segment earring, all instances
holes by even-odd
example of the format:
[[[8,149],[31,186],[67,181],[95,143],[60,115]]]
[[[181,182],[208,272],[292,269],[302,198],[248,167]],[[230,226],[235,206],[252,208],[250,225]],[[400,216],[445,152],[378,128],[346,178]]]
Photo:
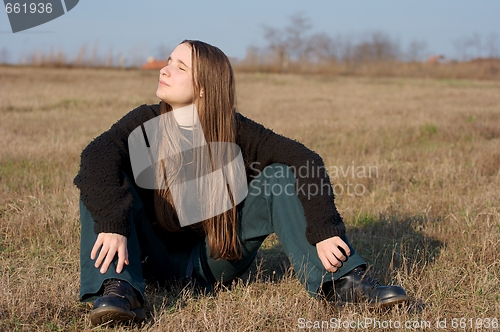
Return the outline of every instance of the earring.
[[[200,98],[203,98],[203,94],[204,90],[202,88],[200,91]]]

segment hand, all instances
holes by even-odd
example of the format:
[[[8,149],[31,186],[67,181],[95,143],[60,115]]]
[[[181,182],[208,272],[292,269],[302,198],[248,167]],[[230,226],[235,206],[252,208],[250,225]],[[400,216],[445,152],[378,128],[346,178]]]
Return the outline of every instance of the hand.
[[[317,243],[316,246],[319,257],[323,265],[327,271],[331,272],[335,272],[342,266],[342,262],[344,262],[347,258],[342,252],[339,248],[340,246],[347,256],[350,256],[350,250],[347,244],[338,236],[334,236]]]
[[[127,238],[123,235],[112,233],[99,233],[99,234],[90,254],[90,258],[94,260],[99,249],[101,249],[94,266],[98,269],[100,266],[100,274],[105,274],[115,255],[118,254],[118,262],[116,268],[116,273],[121,273],[124,264],[129,265],[127,245]]]

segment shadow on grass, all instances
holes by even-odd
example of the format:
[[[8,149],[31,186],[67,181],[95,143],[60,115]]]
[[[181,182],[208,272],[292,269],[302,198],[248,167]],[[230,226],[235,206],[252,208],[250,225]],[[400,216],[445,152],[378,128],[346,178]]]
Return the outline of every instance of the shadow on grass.
[[[347,235],[351,244],[368,265],[370,275],[387,285],[392,284],[404,285],[407,280],[412,280],[421,275],[423,271],[437,259],[443,246],[442,242],[425,233],[425,227],[429,223],[424,216],[381,216],[377,218],[365,215],[359,217],[347,226]],[[241,277],[244,281],[277,282],[293,274],[290,262],[276,238],[274,245],[268,248],[261,248],[255,261],[247,273]],[[413,298],[408,308],[410,312],[421,312],[427,305],[420,298]]]
[[[279,241],[275,234],[271,234],[265,241],[259,250],[255,259],[250,267],[240,278],[245,282],[277,282],[289,276],[293,275],[293,270],[288,257],[285,252],[282,245]]]
[[[354,226],[348,228],[348,235],[353,245],[361,256],[367,261],[373,273],[385,283],[389,283],[394,270],[410,274],[427,266],[432,265],[440,253],[443,243],[430,235],[426,234],[426,226],[429,222],[423,216],[382,216],[376,219],[368,216],[361,216],[356,221]]]
[[[352,223],[347,226],[347,235],[352,245],[355,249],[367,263],[372,274],[384,283],[391,283],[394,272],[402,270],[406,274],[433,263],[439,254],[442,245],[440,241],[425,234],[425,218],[412,216],[404,217],[391,216],[387,217],[383,216],[376,218],[368,216],[360,216]],[[290,274],[290,263],[281,245],[276,238],[265,239],[271,241],[271,245],[264,246],[260,249],[256,259],[247,273],[241,278],[250,278],[251,280],[278,281]]]
[[[405,217],[393,216],[375,218],[368,216],[360,216],[353,222],[347,225],[347,235],[354,248],[368,264],[370,270],[370,274],[384,284],[399,284],[398,277],[403,279],[414,274],[419,275],[424,268],[433,264],[439,254],[443,244],[435,238],[425,234],[425,226],[427,222],[424,217],[410,216]],[[243,284],[255,282],[278,282],[294,275],[289,260],[275,234],[268,237],[260,249],[255,260],[247,271],[239,278]],[[163,311],[172,312],[184,306],[186,299],[205,295],[193,290],[192,285],[182,285],[178,284],[172,288],[160,290],[150,289],[149,294],[153,298],[150,304],[150,311]],[[413,299],[410,311],[421,311],[425,305],[420,299]],[[222,287],[230,289],[241,286],[241,283],[237,282]]]

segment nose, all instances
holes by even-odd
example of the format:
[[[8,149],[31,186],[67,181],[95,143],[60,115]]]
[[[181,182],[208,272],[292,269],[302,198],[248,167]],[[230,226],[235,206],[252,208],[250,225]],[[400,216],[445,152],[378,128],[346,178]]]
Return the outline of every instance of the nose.
[[[170,72],[168,68],[168,65],[160,69],[160,74],[163,75],[170,76]]]

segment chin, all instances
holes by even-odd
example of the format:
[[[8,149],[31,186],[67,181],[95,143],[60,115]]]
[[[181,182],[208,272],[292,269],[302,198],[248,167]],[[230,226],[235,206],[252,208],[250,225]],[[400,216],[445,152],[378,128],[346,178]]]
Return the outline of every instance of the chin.
[[[159,99],[164,100],[164,96],[159,89],[156,91],[156,95]]]

